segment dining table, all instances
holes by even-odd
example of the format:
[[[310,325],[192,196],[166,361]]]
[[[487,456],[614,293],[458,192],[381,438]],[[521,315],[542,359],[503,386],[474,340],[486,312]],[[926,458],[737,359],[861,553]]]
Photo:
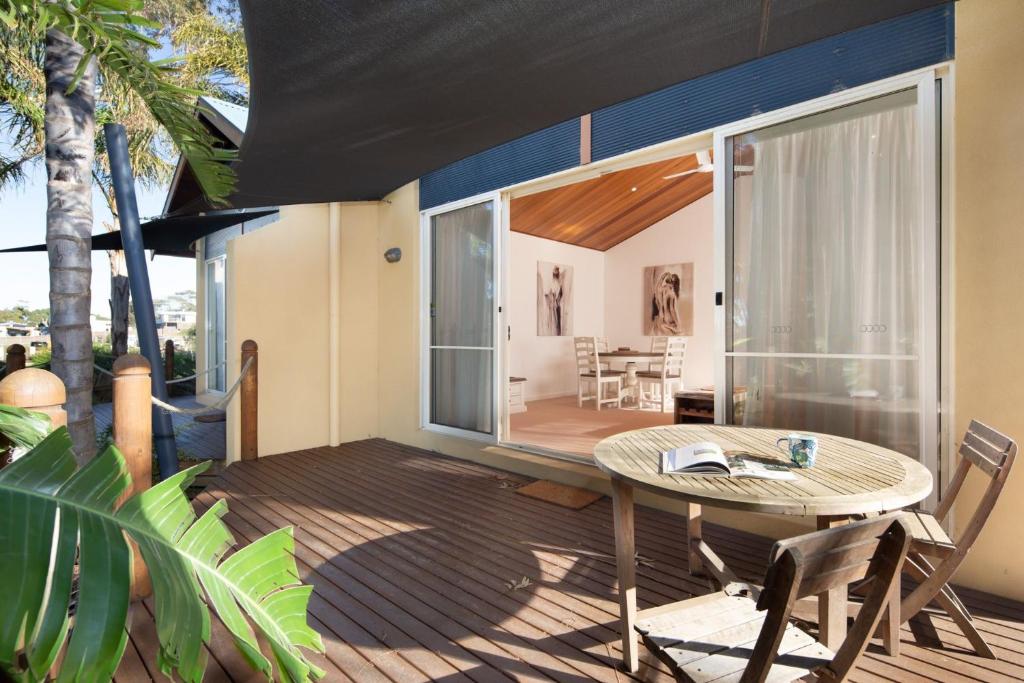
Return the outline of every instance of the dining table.
[[[593,453],[597,466],[611,477],[614,529],[619,595],[623,663],[630,672],[638,671],[638,656],[636,632],[637,610],[634,522],[634,489],[639,489],[686,502],[687,555],[690,574],[712,578],[726,592],[747,587],[702,538],[702,511],[704,506],[778,515],[815,517],[818,530],[841,525],[859,516],[898,510],[918,503],[932,493],[932,475],[923,464],[899,452],[854,439],[812,432],[800,432],[818,438],[815,466],[808,468],[796,467],[778,442],[787,438],[791,430],[719,425],[687,424],[640,429],[611,436],[598,443]],[[784,480],[660,473],[662,452],[700,442],[714,442],[729,456],[736,455],[765,463],[784,464],[791,468],[793,479]],[[819,642],[834,651],[845,639],[848,597],[846,586],[818,596]],[[888,610],[882,622],[884,646],[891,655],[898,651],[899,608]],[[893,590],[894,604],[899,605],[899,581]]]
[[[626,373],[623,390],[626,400],[623,405],[631,406],[636,405],[639,399],[637,393],[638,389],[637,370],[636,362],[660,362],[664,360],[665,355],[664,351],[643,351],[628,349],[618,349],[606,351],[597,351],[597,363],[617,361],[623,363]]]

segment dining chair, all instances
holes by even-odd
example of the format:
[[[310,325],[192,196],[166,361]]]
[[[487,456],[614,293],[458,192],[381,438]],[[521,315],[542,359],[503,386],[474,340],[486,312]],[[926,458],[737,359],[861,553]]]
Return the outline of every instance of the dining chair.
[[[595,343],[598,354],[609,351],[610,349],[608,342],[607,337],[595,337]],[[611,360],[606,360],[600,362],[604,370],[611,370]]]
[[[585,400],[595,399],[596,410],[601,410],[602,404],[613,404],[617,407],[621,407],[624,372],[603,369],[598,361],[597,348],[597,337],[590,337],[574,337],[574,343],[578,380],[578,407],[582,407]],[[615,397],[604,397],[603,386],[615,386]],[[593,387],[594,394],[585,394],[585,388]]]
[[[663,355],[667,344],[668,336],[657,336],[651,338],[651,352],[654,353]],[[656,361],[652,361],[648,364],[647,371],[650,372],[660,372],[662,365],[661,360]]]
[[[930,514],[917,510],[907,511],[912,540],[904,571],[917,582],[917,586],[900,604],[900,623],[905,623],[933,601],[946,612],[961,630],[979,655],[995,660],[996,656],[977,629],[969,612],[948,583],[967,555],[983,528],[999,497],[1016,456],[1017,445],[1013,439],[977,420],[972,420],[959,448],[961,460],[934,513]],[[982,497],[959,538],[954,542],[941,526],[950,511],[971,468],[979,469],[989,480]]]
[[[775,543],[762,589],[735,582],[723,591],[645,610],[637,615],[636,628],[648,649],[669,667],[678,681],[730,680],[743,682],[790,681],[810,676],[829,681],[845,681],[859,659],[878,624],[889,595],[904,562],[910,542],[910,533],[904,513],[898,512],[812,533]],[[861,580],[869,587],[866,599],[844,641],[834,653],[789,621],[796,601]]]
[[[682,373],[687,343],[685,337],[666,337],[664,350],[660,366],[656,371],[641,371],[636,373],[639,381],[639,404],[641,408],[651,405],[656,406],[663,412],[667,409],[671,410],[672,397],[674,392],[683,388]]]

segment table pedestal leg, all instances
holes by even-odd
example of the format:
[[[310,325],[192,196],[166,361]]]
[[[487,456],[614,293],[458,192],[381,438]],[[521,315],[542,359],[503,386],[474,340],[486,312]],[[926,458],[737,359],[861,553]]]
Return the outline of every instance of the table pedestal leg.
[[[818,596],[819,642],[834,652],[838,650],[846,636],[847,624],[848,589],[845,585],[830,590]],[[847,516],[817,516],[817,528],[821,530],[843,525],[849,521]]]
[[[702,508],[700,504],[691,503],[687,503],[688,560],[689,560],[689,571],[691,575],[698,576],[703,574],[703,565],[699,549],[700,544],[702,540]]]
[[[637,611],[635,566],[634,507],[633,487],[614,478],[611,480],[612,488],[613,510],[620,611],[620,632],[622,640],[623,665],[628,672],[635,672],[639,669],[638,646],[635,630]]]

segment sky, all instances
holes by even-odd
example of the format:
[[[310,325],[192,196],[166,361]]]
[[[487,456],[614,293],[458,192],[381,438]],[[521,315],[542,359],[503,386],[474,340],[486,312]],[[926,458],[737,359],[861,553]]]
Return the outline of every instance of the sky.
[[[38,162],[30,168],[25,184],[0,190],[0,249],[45,243],[46,221],[46,175],[44,166]],[[46,252],[32,253],[0,254],[0,309],[22,304],[34,309],[48,307],[48,265]],[[180,291],[195,289],[195,260],[177,257],[158,256],[147,262],[153,297],[158,299]],[[92,261],[91,312],[109,317],[109,262],[105,251],[94,251]],[[136,187],[141,220],[161,214],[166,188],[146,190]],[[110,222],[111,216],[101,195],[94,191],[93,203],[94,221],[93,235],[105,232],[104,221]]]

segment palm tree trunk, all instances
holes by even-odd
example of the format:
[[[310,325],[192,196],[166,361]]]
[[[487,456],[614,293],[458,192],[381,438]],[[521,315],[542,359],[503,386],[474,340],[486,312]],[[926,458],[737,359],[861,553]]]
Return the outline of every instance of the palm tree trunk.
[[[110,283],[111,339],[112,355],[115,359],[127,353],[128,342],[130,301],[128,277],[124,252],[111,250],[108,254],[110,267]]]
[[[49,263],[52,355],[51,368],[64,382],[67,392],[66,408],[70,433],[79,463],[85,463],[95,455],[96,449],[92,404],[93,360],[90,314],[91,297],[92,167],[94,155],[95,89],[96,69],[94,60],[89,64],[73,92],[67,92],[83,54],[82,47],[58,30],[47,31],[44,69],[46,80],[45,129],[45,157],[47,172],[47,239]]]

